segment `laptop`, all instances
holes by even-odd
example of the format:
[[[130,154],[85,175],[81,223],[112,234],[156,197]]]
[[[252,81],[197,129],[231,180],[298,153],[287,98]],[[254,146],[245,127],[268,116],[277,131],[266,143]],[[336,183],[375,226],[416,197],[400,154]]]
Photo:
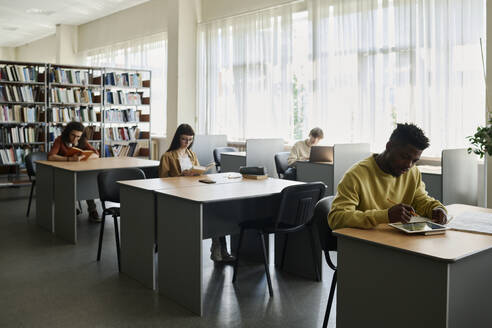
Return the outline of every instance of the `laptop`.
[[[310,153],[309,162],[333,162],[333,146],[312,146],[311,149]]]

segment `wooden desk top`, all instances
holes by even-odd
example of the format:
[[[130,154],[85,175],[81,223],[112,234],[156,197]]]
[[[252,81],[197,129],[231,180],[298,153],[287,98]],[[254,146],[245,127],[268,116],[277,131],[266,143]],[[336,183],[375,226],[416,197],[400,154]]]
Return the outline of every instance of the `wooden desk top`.
[[[262,180],[242,179],[236,183],[210,184],[201,184],[204,186],[196,186],[181,188],[157,190],[156,193],[185,199],[196,202],[209,202],[248,198],[266,196],[277,194],[281,192],[283,188],[293,185],[301,184],[304,182],[301,182],[279,179],[269,178],[268,179]]]
[[[240,151],[242,152],[224,152],[220,154],[222,155],[226,155],[235,156],[246,157],[246,152],[244,151]]]
[[[158,161],[149,160],[131,157],[109,157],[105,158],[100,158],[77,162],[69,162],[47,161],[36,161],[37,164],[45,165],[70,171],[80,172],[83,171],[88,171],[101,170],[122,168],[145,167],[154,167],[159,165]]]
[[[442,173],[442,168],[441,166],[425,165],[419,165],[418,168],[423,174],[432,174],[441,175]]]
[[[407,252],[447,262],[454,262],[460,259],[492,248],[492,236],[488,235],[449,230],[444,234],[427,236],[419,235],[409,235],[399,231],[386,224],[382,224],[375,228],[367,230],[361,229],[347,228],[335,230],[333,233],[339,237],[345,237],[363,240],[367,242],[401,250]],[[465,211],[479,211],[492,213],[492,209],[489,209],[466,205],[456,204],[446,206],[450,215],[456,215]]]
[[[152,179],[127,180],[118,182],[119,184],[133,187],[139,189],[150,190],[171,189],[175,188],[207,186],[209,185],[198,181],[207,177],[216,181],[216,184],[231,183],[241,182],[242,178],[240,174],[236,173],[219,173],[217,174],[211,174],[199,176],[179,177],[158,178]],[[233,177],[240,177],[238,178],[231,178]]]

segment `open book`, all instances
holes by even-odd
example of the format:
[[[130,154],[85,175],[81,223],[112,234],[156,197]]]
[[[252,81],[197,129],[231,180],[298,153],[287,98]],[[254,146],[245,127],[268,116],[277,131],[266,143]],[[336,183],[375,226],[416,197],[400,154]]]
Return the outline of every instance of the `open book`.
[[[90,150],[83,150],[79,148],[75,147],[70,147],[65,155],[70,157],[74,155],[81,155],[85,156],[80,160],[87,160],[93,153],[94,155],[94,151]]]
[[[212,168],[215,164],[213,161],[212,163],[210,163],[206,166],[193,166],[191,169],[192,173],[195,174],[201,175],[205,173]]]

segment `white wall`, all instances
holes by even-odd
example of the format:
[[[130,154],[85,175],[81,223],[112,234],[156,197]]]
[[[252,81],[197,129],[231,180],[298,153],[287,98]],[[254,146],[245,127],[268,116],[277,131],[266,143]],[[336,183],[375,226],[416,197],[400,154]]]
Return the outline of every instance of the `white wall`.
[[[202,20],[207,21],[215,19],[222,18],[247,12],[255,10],[267,8],[273,6],[291,2],[293,1],[291,0],[225,0],[202,0]]]
[[[151,35],[167,31],[167,0],[152,0],[145,3],[90,22],[79,26],[78,37],[78,51],[80,52],[134,39]]]
[[[56,35],[55,34],[35,41],[16,48],[15,53],[15,60],[19,61],[40,62],[46,62],[55,63],[57,51],[57,42]]]
[[[0,47],[0,60],[15,60],[15,48],[13,47]]]

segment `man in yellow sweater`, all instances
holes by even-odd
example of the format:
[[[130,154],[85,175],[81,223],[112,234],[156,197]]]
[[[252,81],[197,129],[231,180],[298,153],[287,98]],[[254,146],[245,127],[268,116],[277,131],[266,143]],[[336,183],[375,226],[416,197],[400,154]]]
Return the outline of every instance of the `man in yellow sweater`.
[[[438,223],[446,223],[447,219],[446,210],[440,202],[427,195],[424,184],[421,179],[421,173],[414,164],[420,159],[422,151],[429,146],[429,141],[421,129],[414,125],[405,123],[397,125],[386,145],[385,151],[374,155],[356,164],[346,172],[338,187],[328,218],[329,225],[333,230],[346,227],[361,228],[372,228],[382,223],[395,222],[408,222],[414,213],[429,218]]]

